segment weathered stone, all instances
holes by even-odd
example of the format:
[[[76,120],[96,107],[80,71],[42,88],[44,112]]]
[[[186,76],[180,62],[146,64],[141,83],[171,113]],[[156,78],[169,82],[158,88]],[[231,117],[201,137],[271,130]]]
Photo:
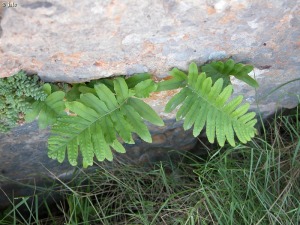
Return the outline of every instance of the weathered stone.
[[[69,0],[53,1],[20,0],[16,7],[5,8],[1,7],[0,14],[2,18],[1,25],[3,31],[0,40],[0,77],[8,76],[22,69],[32,73],[37,73],[46,81],[56,81],[77,82],[123,74],[128,75],[140,72],[149,72],[154,74],[157,79],[167,76],[169,70],[173,67],[187,69],[188,62],[195,61],[200,65],[208,60],[217,59],[232,56],[235,60],[253,64],[260,87],[257,91],[257,97],[267,94],[269,90],[285,82],[298,78],[300,67],[299,57],[300,18],[299,4],[289,0],[277,0],[270,2],[255,0],[232,1],[218,0],[208,0],[199,4],[197,0],[181,1],[117,1],[95,1],[73,2]],[[299,93],[299,83],[294,82],[282,88],[277,92],[260,102],[261,109],[268,114],[272,113],[277,106],[290,107],[295,105],[296,98],[288,97],[278,104],[277,99],[289,92],[295,94]],[[236,82],[236,93],[246,95],[246,100],[254,104],[256,97],[252,89],[240,82]],[[163,108],[161,104],[162,100],[155,102],[159,109]],[[173,119],[173,115],[163,115]]]
[[[251,103],[251,109],[261,113],[264,119],[280,107],[291,108],[299,104],[300,84],[299,36],[300,12],[299,1],[283,0],[268,1],[252,0],[209,0],[200,2],[195,0],[181,1],[177,0],[149,1],[123,0],[87,1],[55,0],[51,1],[19,0],[16,7],[0,8],[0,77],[9,76],[22,69],[30,73],[36,73],[45,81],[81,82],[99,78],[120,75],[130,75],[134,73],[151,72],[156,80],[168,76],[168,71],[175,66],[186,71],[189,62],[194,61],[199,65],[210,60],[232,57],[236,61],[252,64],[256,67],[253,74],[261,86],[256,90],[232,78],[236,94],[243,94],[246,102]],[[73,170],[66,164],[60,164],[55,161],[49,160],[46,154],[46,142],[48,131],[38,131],[36,124],[29,124],[15,129],[11,134],[0,136],[0,173],[14,180],[26,182],[41,176],[50,177],[54,175],[65,178]],[[164,155],[166,149],[174,148],[184,150],[191,148],[196,143],[191,131],[183,132],[180,122],[175,122],[175,113],[165,114],[163,110],[166,102],[178,91],[174,90],[154,94],[146,100],[166,121],[166,127],[149,127],[157,141],[150,146],[137,138],[135,147],[126,146],[128,150],[127,158],[143,163],[156,158],[155,152]],[[0,180],[1,189],[11,189],[12,183],[5,180]],[[14,192],[20,195],[24,194],[21,189]],[[5,198],[0,194],[1,205]],[[283,86],[274,92],[279,85]],[[161,137],[165,137],[164,143]],[[49,173],[46,168],[54,174]]]

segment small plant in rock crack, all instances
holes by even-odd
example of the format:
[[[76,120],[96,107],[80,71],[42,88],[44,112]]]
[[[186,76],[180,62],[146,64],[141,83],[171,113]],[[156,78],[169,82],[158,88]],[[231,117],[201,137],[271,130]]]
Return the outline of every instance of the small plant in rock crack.
[[[234,64],[233,60],[229,60],[224,64],[221,62],[209,64],[201,68],[207,71],[210,67],[220,71],[217,73],[213,73],[213,77],[209,76],[210,73],[203,72],[199,74],[198,69],[195,63],[190,63],[188,75],[177,69],[171,70],[172,79],[159,83],[159,90],[165,90],[182,87],[181,91],[170,99],[165,108],[165,112],[169,113],[180,105],[180,107],[176,115],[177,120],[184,119],[183,129],[188,131],[193,125],[193,135],[197,137],[205,126],[206,128],[206,134],[210,143],[214,143],[215,137],[220,146],[224,146],[226,139],[230,145],[235,146],[234,133],[241,142],[245,143],[253,138],[256,132],[254,126],[257,121],[254,112],[247,113],[250,105],[246,104],[240,106],[244,96],[238,96],[231,101],[227,100],[232,96],[233,88],[230,84],[229,75],[233,75],[239,79],[247,80],[250,85],[257,86],[256,82],[247,74],[254,68],[249,66],[243,66],[240,64]],[[216,69],[214,65],[219,65]],[[224,82],[228,83],[224,86]]]
[[[0,132],[6,132],[20,123],[22,123],[24,114],[31,108],[31,102],[38,101],[43,101],[47,96],[42,87],[42,83],[36,75],[32,76],[27,76],[22,70],[20,72],[10,77],[2,78],[0,80]]]
[[[65,152],[67,151],[69,162],[73,165],[77,165],[78,151],[81,151],[83,158],[83,167],[91,166],[95,155],[100,162],[106,159],[111,161],[113,158],[111,148],[121,153],[126,152],[120,141],[131,144],[134,143],[132,136],[133,131],[146,142],[152,142],[152,138],[148,129],[144,122],[146,120],[156,125],[160,126],[164,125],[163,121],[155,112],[152,108],[139,98],[148,97],[151,92],[156,89],[156,84],[145,74],[140,76],[134,76],[128,79],[121,77],[113,79],[104,79],[90,84],[91,87],[84,85],[75,85],[66,96],[75,101],[66,101],[66,107],[74,116],[61,116],[52,127],[51,131],[51,135],[48,141],[48,146],[49,150],[48,154],[50,158],[56,159],[61,163],[65,158]]]
[[[160,126],[164,125],[163,121],[150,106],[141,99],[149,97],[152,92],[181,88],[180,92],[174,96],[166,105],[165,112],[170,112],[179,107],[176,117],[177,120],[184,120],[183,126],[185,130],[193,128],[193,133],[196,138],[206,126],[206,133],[209,141],[213,143],[216,138],[219,145],[224,146],[226,139],[230,145],[235,146],[235,136],[244,144],[254,136],[256,131],[254,127],[256,121],[254,112],[248,113],[249,104],[241,105],[243,97],[239,96],[229,101],[233,91],[229,78],[230,74],[254,87],[258,86],[257,82],[247,74],[253,70],[252,66],[236,63],[231,59],[225,62],[215,62],[202,66],[200,71],[195,63],[190,64],[188,74],[175,68],[170,73],[173,78],[156,83],[152,79],[149,73],[137,74],[127,78],[121,76],[116,78],[94,80],[86,83],[57,85],[53,84],[45,84],[34,89],[36,93],[31,95],[31,100],[25,102],[31,110],[24,110],[26,122],[33,121],[37,116],[40,129],[51,126],[51,134],[48,140],[48,157],[63,162],[66,156],[71,165],[75,166],[78,162],[79,153],[81,153],[84,167],[91,166],[95,157],[100,161],[113,159],[112,149],[122,153],[126,152],[122,143],[134,144],[132,133],[136,133],[143,140],[151,143],[152,139],[149,130],[144,121]],[[0,110],[6,109],[7,106],[0,105]],[[16,92],[21,93],[25,92],[17,88]]]

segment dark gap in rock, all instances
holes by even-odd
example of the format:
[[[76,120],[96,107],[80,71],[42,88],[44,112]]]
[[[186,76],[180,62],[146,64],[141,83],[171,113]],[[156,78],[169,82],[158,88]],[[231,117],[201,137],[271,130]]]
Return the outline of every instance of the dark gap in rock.
[[[50,2],[37,1],[35,2],[21,5],[23,6],[21,7],[35,9],[44,7],[45,8],[49,8],[53,6],[54,5]]]

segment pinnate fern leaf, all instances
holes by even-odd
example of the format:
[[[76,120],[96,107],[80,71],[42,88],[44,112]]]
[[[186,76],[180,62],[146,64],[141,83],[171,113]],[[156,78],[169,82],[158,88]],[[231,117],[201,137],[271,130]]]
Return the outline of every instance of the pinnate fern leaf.
[[[43,101],[37,100],[32,104],[32,108],[30,111],[26,112],[25,120],[28,122],[32,122],[37,116],[38,118],[38,122],[39,128],[43,129],[50,125],[54,124],[58,117],[61,115],[65,114],[64,109],[65,109],[65,105],[64,101],[65,93],[62,91],[58,91],[51,93],[51,88],[49,84],[45,84],[43,88],[45,93],[49,96]]]
[[[223,86],[225,87],[230,84],[231,84],[230,79],[230,75],[232,75],[238,79],[243,81],[249,85],[255,88],[259,87],[258,86],[258,82],[248,75],[253,69],[253,66],[249,65],[245,65],[241,63],[235,63],[232,59],[228,59],[225,63],[221,61],[212,62],[203,66],[202,67],[202,71],[212,78],[213,82],[215,82],[220,78],[224,79],[223,80]]]
[[[52,134],[48,141],[48,154],[51,159],[56,159],[61,163],[65,158],[65,152],[67,151],[69,161],[73,166],[77,165],[77,160],[80,149],[83,160],[83,167],[92,166],[94,155],[100,161],[107,160],[111,161],[113,158],[112,149],[124,154],[125,150],[120,141],[127,143],[134,143],[132,136],[133,132],[140,136],[144,141],[148,142],[152,141],[149,131],[143,120],[147,120],[152,123],[158,125],[163,125],[163,122],[153,109],[141,100],[135,97],[135,90],[136,84],[132,89],[128,88],[124,78],[119,77],[113,80],[114,93],[109,87],[102,83],[95,84],[94,89],[96,94],[90,93],[80,94],[80,100],[66,103],[67,108],[77,116],[64,116],[58,119],[57,123],[52,126]],[[153,91],[156,88],[152,87]]]
[[[241,142],[244,143],[251,140],[256,131],[254,127],[256,121],[254,112],[247,113],[249,108],[249,104],[240,105],[242,101],[243,97],[239,96],[230,101],[228,100],[232,93],[232,86],[228,85],[223,89],[223,78],[219,78],[214,84],[211,77],[207,77],[205,73],[198,74],[198,70],[196,64],[192,63],[189,69],[189,73],[187,85],[167,103],[165,110],[167,112],[171,112],[178,106],[180,106],[175,118],[178,120],[184,119],[184,123],[183,125],[185,130],[190,129],[193,125],[193,135],[197,137],[206,125],[207,137],[210,143],[214,143],[215,138],[216,138],[220,146],[224,146],[226,139],[230,145],[235,146],[234,133]]]

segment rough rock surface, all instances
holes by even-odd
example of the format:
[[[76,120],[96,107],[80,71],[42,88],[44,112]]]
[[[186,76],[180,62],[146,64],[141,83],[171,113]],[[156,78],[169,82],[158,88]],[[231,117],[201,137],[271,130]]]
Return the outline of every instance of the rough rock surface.
[[[208,0],[204,1],[190,0],[185,1],[175,0],[152,1],[122,0],[85,1],[57,0],[48,1],[28,0],[18,0],[15,7],[0,7],[0,77],[9,76],[22,69],[30,73],[36,73],[47,81],[79,82],[104,77],[120,75],[130,75],[134,73],[151,72],[156,80],[168,76],[168,72],[173,66],[185,70],[190,62],[194,61],[199,65],[210,60],[232,57],[236,61],[253,64],[255,68],[254,75],[261,86],[256,90],[236,80],[232,80],[235,86],[235,94],[245,94],[245,101],[251,103],[251,109],[262,112],[263,118],[271,115],[276,109],[282,107],[291,108],[297,105],[300,92],[300,28],[300,0],[276,0],[272,1],[250,0]],[[4,180],[3,176],[22,182],[26,180],[37,180],[37,172],[51,177],[45,168],[51,169],[57,176],[71,170],[69,166],[49,160],[46,155],[46,146],[47,131],[38,131],[35,124],[29,124],[16,129],[10,135],[0,135],[0,188],[8,190],[14,185],[11,181]],[[175,91],[156,93],[147,100],[166,121],[167,126],[161,129],[150,127],[154,140],[154,145],[147,146],[140,142],[134,147],[128,148],[128,157],[142,161],[151,160],[155,148],[167,148],[188,149],[196,142],[190,132],[183,132],[179,123],[175,123],[173,114],[164,114],[163,109],[165,104]],[[5,198],[0,192],[0,205],[4,203]],[[22,189],[18,189],[18,195],[25,195]],[[274,92],[279,85],[283,86]]]
[[[235,60],[253,64],[256,68],[256,77],[261,85],[257,92],[258,100],[274,88],[283,83],[300,77],[299,40],[300,8],[299,0],[277,0],[273,1],[247,0],[208,0],[201,2],[194,0],[183,1],[175,0],[151,1],[122,0],[86,1],[55,0],[51,1],[19,0],[15,7],[0,7],[0,13],[2,32],[0,32],[0,77],[11,75],[21,69],[31,73],[37,73],[46,81],[58,81],[77,82],[123,74],[128,75],[139,72],[149,72],[154,74],[157,79],[167,76],[169,70],[173,67],[187,69],[188,62],[195,61],[200,65],[209,60],[231,57]],[[299,83],[294,82],[284,87],[273,95],[260,102],[262,110],[270,115],[277,106],[290,107],[295,105],[296,100],[286,96],[288,92],[295,94],[299,93]],[[253,103],[256,98],[254,90],[237,82],[238,90],[235,92],[244,94],[249,102]],[[283,98],[281,103],[276,102],[279,97]],[[173,114],[168,117],[173,119]]]

